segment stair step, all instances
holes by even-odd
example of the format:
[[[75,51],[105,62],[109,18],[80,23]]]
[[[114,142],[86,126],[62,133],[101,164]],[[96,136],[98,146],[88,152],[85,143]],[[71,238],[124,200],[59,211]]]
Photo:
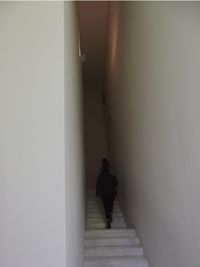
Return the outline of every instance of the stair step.
[[[94,193],[87,195],[86,200],[90,199],[100,201],[103,199],[99,197],[96,197],[96,194],[92,194]],[[119,199],[116,197],[113,199],[116,201]]]
[[[87,195],[89,196],[93,195],[91,196],[95,195],[96,197],[96,191],[95,190],[93,191],[88,191]]]
[[[87,229],[85,232],[85,256],[84,267],[148,267],[148,263],[144,255],[143,249],[140,245],[140,242],[136,235],[135,229],[126,228],[126,224],[117,199],[115,199],[114,204],[113,221],[111,224],[112,229],[105,229],[106,225],[104,211],[101,199],[96,198],[96,193],[94,189],[90,189],[88,192],[88,196],[86,206],[87,218],[86,225]]]
[[[91,203],[93,204],[90,203],[85,206],[88,208],[103,208],[102,205],[95,204]],[[119,208],[120,209],[119,203],[118,205],[117,203],[112,206],[115,208]]]
[[[87,218],[100,218],[105,219],[105,216],[103,212],[101,213],[102,212],[97,213],[96,211],[96,213],[92,212],[93,213],[88,213],[87,216]],[[114,213],[112,214],[113,220],[114,220],[118,218],[123,218],[123,217],[122,213],[116,212],[118,213]]]
[[[100,198],[96,197],[96,192],[90,192],[92,193],[87,193],[87,198],[91,198],[89,197],[93,198],[92,197],[99,199]]]
[[[101,218],[87,218],[87,223],[105,223],[105,218],[103,217],[99,217]],[[124,218],[123,217],[119,217],[117,218],[113,218],[113,224],[114,222],[121,223],[119,222],[124,223],[125,223]]]
[[[93,237],[93,238],[96,237],[96,238],[101,237],[135,237],[136,235],[136,233],[134,229],[130,229],[131,228],[127,229],[106,229],[88,230],[85,231],[85,236],[86,238]]]
[[[101,247],[103,246],[98,247],[89,247],[85,249],[85,257],[106,257],[125,256],[142,256],[143,254],[143,248],[140,246],[107,246]]]
[[[88,198],[86,203],[89,204],[97,204],[102,203],[102,200],[101,199],[93,198]],[[115,199],[113,203],[115,204],[119,204],[117,199]]]
[[[97,213],[91,212],[93,213],[89,213],[87,214],[87,218],[104,218],[104,216],[103,212],[101,213]],[[116,212],[112,214],[113,218],[119,218],[123,217],[122,213],[120,212]]]
[[[86,223],[87,229],[105,229],[106,227],[106,223],[104,222],[100,223]],[[111,227],[114,229],[122,228],[126,228],[126,224],[122,222],[113,222],[112,224],[111,222]]]
[[[96,213],[99,214],[99,213],[103,215],[105,214],[105,212],[103,208],[98,207],[96,208],[86,208],[86,214]],[[113,213],[121,213],[122,216],[122,213],[120,209],[118,208],[114,208],[113,211]]]
[[[103,203],[104,202],[100,199],[92,198],[88,198],[86,202],[87,205],[102,205]],[[115,199],[113,203],[115,205],[119,205],[119,203],[117,199]]]
[[[139,239],[136,237],[105,237],[107,238],[103,237],[95,238],[90,237],[85,239],[85,245],[86,247],[95,246],[122,246],[139,245]]]
[[[98,207],[94,208],[89,208],[91,207],[87,208],[86,209],[86,213],[96,213],[94,212],[98,213],[98,212],[102,213],[103,212],[103,208]],[[113,209],[113,213],[117,212],[121,212],[120,208],[118,207],[114,207]]]
[[[105,222],[105,218],[102,216],[103,217],[99,217],[87,218],[87,223],[104,223]]]
[[[90,257],[85,258],[84,267],[148,267],[148,264],[146,259],[145,258],[145,257],[140,256],[130,257],[124,256],[126,257],[100,257],[96,258]]]
[[[101,209],[99,210],[104,210],[104,209],[103,205],[86,205],[86,209],[99,209],[97,210]],[[121,210],[120,206],[117,204],[115,205],[113,205],[113,209],[117,209]]]

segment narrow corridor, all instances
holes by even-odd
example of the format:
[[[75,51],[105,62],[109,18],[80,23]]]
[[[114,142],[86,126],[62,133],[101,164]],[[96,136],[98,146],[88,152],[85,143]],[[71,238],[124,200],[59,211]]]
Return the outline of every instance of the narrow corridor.
[[[189,1],[29,1],[0,1],[0,200],[0,267],[85,267],[158,267],[200,267],[200,207],[200,12],[200,2]],[[116,177],[119,183],[111,231],[108,221],[106,226],[101,204],[95,197],[94,190],[97,176],[100,172],[102,158],[107,158],[111,168],[110,173]]]

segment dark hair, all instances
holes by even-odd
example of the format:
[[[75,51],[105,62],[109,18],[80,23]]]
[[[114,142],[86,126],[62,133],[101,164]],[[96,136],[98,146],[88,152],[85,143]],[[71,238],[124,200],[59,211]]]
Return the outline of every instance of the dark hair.
[[[108,167],[106,168],[110,167],[110,164],[108,162],[107,158],[103,158],[102,161],[102,166],[104,167]]]
[[[107,158],[103,158],[102,161],[101,174],[109,174],[110,163],[109,165]]]

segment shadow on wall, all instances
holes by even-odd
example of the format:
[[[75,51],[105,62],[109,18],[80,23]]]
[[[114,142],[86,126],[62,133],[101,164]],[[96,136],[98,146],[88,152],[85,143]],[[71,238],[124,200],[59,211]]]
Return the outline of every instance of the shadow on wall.
[[[87,188],[95,188],[96,178],[99,172],[102,158],[107,157],[107,151],[106,134],[104,114],[102,100],[101,92],[99,88],[93,87],[92,86],[85,88],[84,93],[84,97],[85,131],[85,150],[86,162],[86,166]]]

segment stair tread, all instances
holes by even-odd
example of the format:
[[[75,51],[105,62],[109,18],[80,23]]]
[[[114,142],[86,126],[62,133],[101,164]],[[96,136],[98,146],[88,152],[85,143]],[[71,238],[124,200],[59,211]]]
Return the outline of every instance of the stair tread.
[[[124,233],[122,234],[129,234],[127,235],[135,234],[135,230],[133,229],[130,230],[130,228],[127,228],[123,229],[96,229],[86,230],[85,234],[87,235],[88,234],[94,234],[92,235],[97,234],[97,235],[101,234],[104,234],[109,235],[114,234],[114,235],[118,233],[120,234]]]
[[[89,213],[91,214],[87,214],[87,218],[104,218],[104,215],[101,213]],[[117,217],[122,218],[123,218],[123,216],[121,212],[117,213],[113,213],[112,217],[113,215],[113,218],[119,218]]]
[[[144,252],[142,247],[138,245],[128,246],[122,246],[118,245],[120,246],[105,246],[87,247],[85,249],[85,257],[107,257],[132,256],[143,256]]]
[[[112,239],[85,239],[85,247],[98,246],[105,246],[109,245],[111,246],[122,245],[120,246],[127,245],[133,245],[137,244],[139,245],[140,243],[138,238],[131,239],[129,238],[120,238],[116,239],[110,238]]]
[[[96,194],[95,189],[89,189],[88,192],[88,196],[86,206],[86,220],[85,243],[85,249],[84,266],[87,267],[142,267],[148,267],[148,263],[144,255],[143,249],[137,236],[134,228],[126,228],[126,223],[117,200],[116,198],[114,202],[113,215],[113,221],[111,224],[112,229],[105,229],[106,223],[103,206],[100,199],[96,198]]]
[[[96,226],[101,225],[105,225],[106,223],[106,221],[102,221],[96,222],[98,221],[94,222],[96,221],[90,222],[92,221],[87,221],[87,224],[90,225],[98,225]],[[125,222],[123,221],[116,221],[118,220],[114,221],[110,224],[113,225],[115,225],[118,224],[116,225],[120,224],[125,225]]]
[[[87,225],[87,229],[89,230],[90,229],[106,229],[106,224],[103,224],[99,225],[95,226],[97,225],[93,226],[95,225]],[[126,225],[112,225],[112,229],[126,229]]]
[[[106,233],[111,233],[122,232],[131,233],[135,233],[135,229],[133,228],[128,228],[124,229],[120,229],[118,230],[112,229],[105,229],[107,230],[103,229],[91,230],[86,230],[86,233],[96,232],[99,233],[105,232]]]
[[[131,231],[127,228],[122,228],[118,229],[109,229],[111,230],[105,229],[90,229],[86,230],[85,235],[85,237],[93,236],[97,237],[102,236],[107,236],[105,237],[110,236],[110,237],[117,236],[123,236],[125,237],[136,236],[136,234],[135,230],[131,230]]]
[[[96,258],[92,257],[85,257],[85,260],[88,261],[100,261],[104,260],[107,261],[112,260],[121,261],[119,260],[126,261],[134,260],[137,261],[147,261],[146,257],[144,256],[116,256],[114,257],[94,257]]]
[[[87,226],[86,230],[87,228],[87,230],[92,229],[106,229],[106,225],[101,225],[97,226]],[[116,225],[112,226],[112,229],[126,229],[126,226],[125,225],[121,226],[123,225]]]
[[[111,236],[105,237],[99,236],[101,237],[97,236],[99,237],[89,236],[91,237],[85,237],[86,240],[112,240],[123,239],[134,240],[138,240],[138,237],[136,236]]]
[[[135,244],[137,245],[118,245],[114,246],[110,245],[106,245],[102,247],[102,246],[89,247],[85,247],[86,250],[96,250],[104,248],[105,249],[120,249],[118,248],[125,249],[131,249],[142,248],[142,246],[138,244],[139,245]]]

